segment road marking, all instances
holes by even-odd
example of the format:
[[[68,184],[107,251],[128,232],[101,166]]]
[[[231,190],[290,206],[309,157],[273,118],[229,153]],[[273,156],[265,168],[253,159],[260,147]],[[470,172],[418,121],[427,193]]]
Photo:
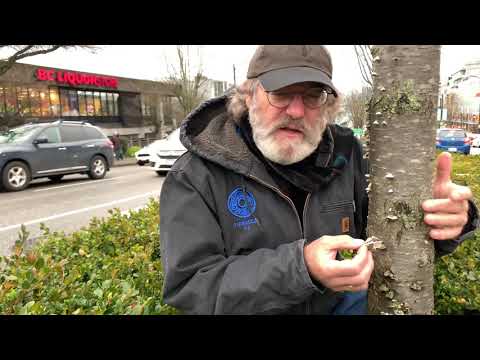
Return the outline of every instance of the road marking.
[[[20,228],[22,224],[26,226],[48,221],[68,216],[101,208],[110,206],[121,203],[130,201],[139,198],[144,197],[159,196],[160,192],[159,191],[151,192],[130,197],[98,205],[92,207],[84,208],[63,213],[54,215],[47,217],[29,221],[28,222],[12,225],[6,227],[0,228],[0,232],[2,232],[18,228]]]
[[[70,187],[75,186],[86,185],[93,184],[97,184],[101,182],[116,180],[116,178],[110,178],[108,179],[100,180],[85,182],[73,184],[57,186],[53,187],[45,188],[46,189],[33,190],[33,192],[39,192],[57,189],[62,188]]]

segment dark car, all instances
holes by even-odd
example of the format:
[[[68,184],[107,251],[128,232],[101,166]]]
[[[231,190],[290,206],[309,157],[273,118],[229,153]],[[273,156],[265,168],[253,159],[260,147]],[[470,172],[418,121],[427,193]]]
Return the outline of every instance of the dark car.
[[[113,144],[97,127],[85,122],[64,121],[60,120],[52,123],[29,124],[8,130],[0,135],[0,171],[3,188],[9,191],[17,191],[25,189],[32,179],[47,177],[54,182],[60,181],[64,175],[78,173],[87,175],[92,179],[102,179],[113,164]]]
[[[471,139],[467,135],[464,129],[448,128],[442,128],[437,130],[436,147],[438,149],[450,152],[459,152],[468,155],[470,152]]]

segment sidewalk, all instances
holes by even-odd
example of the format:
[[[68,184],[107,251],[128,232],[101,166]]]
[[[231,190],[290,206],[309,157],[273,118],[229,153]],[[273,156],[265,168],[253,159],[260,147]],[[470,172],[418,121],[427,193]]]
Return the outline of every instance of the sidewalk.
[[[136,163],[136,159],[135,157],[131,157],[129,158],[125,158],[121,160],[114,160],[113,167],[131,165],[135,165]]]

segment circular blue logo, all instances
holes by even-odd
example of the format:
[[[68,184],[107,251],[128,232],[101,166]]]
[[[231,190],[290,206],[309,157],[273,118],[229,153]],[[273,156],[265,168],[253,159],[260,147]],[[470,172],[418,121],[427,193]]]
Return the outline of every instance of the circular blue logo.
[[[255,212],[256,206],[256,200],[250,192],[243,191],[242,188],[238,187],[231,192],[228,198],[227,206],[229,210],[234,216],[242,218],[246,218],[250,216]]]

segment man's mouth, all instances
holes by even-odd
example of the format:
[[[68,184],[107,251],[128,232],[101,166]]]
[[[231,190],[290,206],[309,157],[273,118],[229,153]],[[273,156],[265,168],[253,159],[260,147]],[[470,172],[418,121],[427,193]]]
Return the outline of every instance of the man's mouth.
[[[278,129],[286,132],[293,135],[296,134],[303,134],[303,131],[297,128],[289,127],[282,127]]]

